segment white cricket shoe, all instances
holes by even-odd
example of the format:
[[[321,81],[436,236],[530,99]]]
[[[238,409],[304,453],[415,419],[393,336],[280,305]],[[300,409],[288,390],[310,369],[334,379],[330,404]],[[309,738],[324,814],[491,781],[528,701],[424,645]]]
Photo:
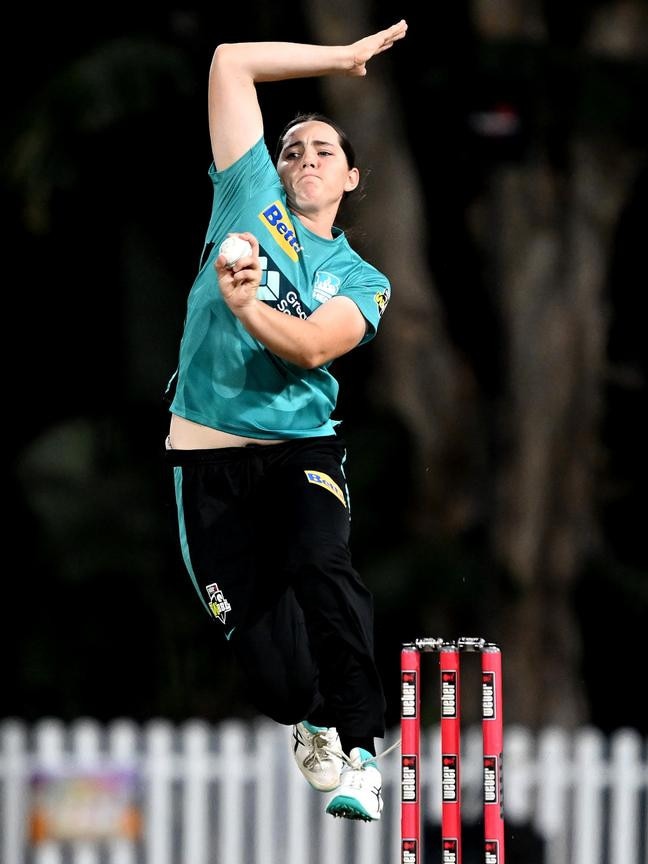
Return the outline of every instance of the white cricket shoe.
[[[293,727],[293,754],[299,768],[310,784],[319,791],[332,791],[339,786],[342,767],[344,763],[344,759],[338,734],[334,727],[318,727],[303,721]]]
[[[375,821],[380,819],[383,806],[382,793],[382,777],[376,766],[375,757],[365,750],[360,748],[353,748],[349,756],[349,764],[343,771],[341,776],[340,785],[326,807],[326,812],[334,816],[363,821]]]

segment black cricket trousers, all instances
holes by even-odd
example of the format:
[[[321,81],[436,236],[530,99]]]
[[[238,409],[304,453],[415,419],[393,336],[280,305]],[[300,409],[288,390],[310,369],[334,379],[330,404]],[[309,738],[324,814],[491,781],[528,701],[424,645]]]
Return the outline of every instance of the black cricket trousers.
[[[349,544],[350,528],[349,498],[344,471],[345,444],[337,435],[271,444],[204,450],[167,450],[164,457],[173,468],[181,552],[198,596],[228,641],[249,683],[251,701],[266,715],[285,725],[307,719],[320,726],[335,726],[342,738],[384,737],[385,696],[374,658],[372,595],[352,566]]]

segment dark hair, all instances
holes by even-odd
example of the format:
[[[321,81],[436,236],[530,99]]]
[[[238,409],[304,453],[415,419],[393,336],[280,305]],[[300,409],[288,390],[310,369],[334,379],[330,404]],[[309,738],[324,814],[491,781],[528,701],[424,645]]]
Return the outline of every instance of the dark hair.
[[[275,164],[277,163],[284,145],[285,139],[292,128],[300,123],[316,121],[324,123],[332,127],[338,135],[340,145],[346,157],[348,168],[357,168],[355,150],[348,136],[339,124],[324,114],[318,112],[298,113],[293,119],[286,124],[279,136],[276,144],[274,158]],[[357,188],[349,192],[343,192],[342,203],[354,192],[357,198],[362,198],[364,193],[364,179],[361,174],[361,181]]]
[[[340,145],[346,157],[349,169],[356,167],[356,157],[354,148],[344,130],[334,121],[327,116],[317,112],[299,113],[290,121],[285,126],[279,136],[275,149],[274,160],[276,165],[283,148],[285,139],[289,131],[295,126],[302,123],[315,121],[322,122],[332,127],[336,132],[340,140]]]

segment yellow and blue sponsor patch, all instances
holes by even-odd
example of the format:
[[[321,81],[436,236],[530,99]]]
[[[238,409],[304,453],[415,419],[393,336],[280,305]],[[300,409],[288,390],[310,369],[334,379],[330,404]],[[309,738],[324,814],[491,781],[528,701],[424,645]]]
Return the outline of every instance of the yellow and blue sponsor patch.
[[[321,472],[309,470],[305,470],[305,474],[308,482],[326,489],[338,498],[345,507],[347,506],[345,496],[340,487],[328,474]]]
[[[276,200],[259,212],[258,217],[271,234],[279,246],[294,263],[298,261],[298,253],[302,251],[288,212],[280,200]]]
[[[390,288],[386,288],[384,291],[376,293],[374,296],[374,300],[377,306],[380,317],[383,315],[386,309],[389,302],[391,293]]]

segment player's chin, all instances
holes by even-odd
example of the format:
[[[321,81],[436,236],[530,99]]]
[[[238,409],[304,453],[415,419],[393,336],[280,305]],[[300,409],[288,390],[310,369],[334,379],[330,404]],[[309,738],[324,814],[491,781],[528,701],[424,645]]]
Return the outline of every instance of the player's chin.
[[[294,199],[305,199],[309,200],[316,199],[322,196],[323,192],[322,182],[315,178],[308,177],[310,178],[304,178],[297,182],[292,191]]]
[[[324,204],[324,201],[321,194],[318,194],[317,190],[301,190],[300,194],[294,196],[292,200],[292,209],[296,212],[306,215],[318,212]]]

